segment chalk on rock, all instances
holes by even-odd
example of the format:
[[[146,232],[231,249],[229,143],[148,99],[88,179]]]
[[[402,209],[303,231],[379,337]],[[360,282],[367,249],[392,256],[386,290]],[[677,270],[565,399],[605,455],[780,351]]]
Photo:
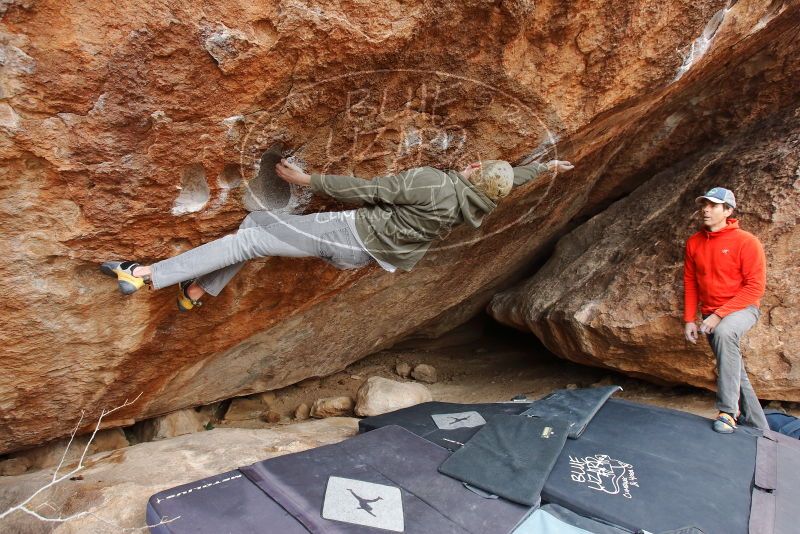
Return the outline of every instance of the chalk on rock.
[[[194,163],[184,168],[181,179],[180,192],[174,203],[172,210],[173,215],[178,216],[199,211],[205,206],[210,197],[210,189],[207,182],[204,167],[199,163]]]
[[[201,31],[205,38],[203,43],[203,47],[213,59],[221,71],[226,74],[236,69],[240,63],[248,56],[248,52],[254,45],[247,37],[245,33],[236,29],[232,29],[221,23],[217,23],[214,28],[206,28]]]
[[[245,132],[246,123],[244,115],[236,115],[227,118],[222,121],[222,124],[227,128],[226,135],[226,139],[233,141],[240,139]]]
[[[18,130],[20,123],[20,118],[19,116],[12,107],[5,103],[0,103],[0,127],[13,132],[14,131]]]
[[[437,380],[437,375],[436,370],[433,366],[426,364],[418,364],[414,369],[411,374],[413,378],[419,381],[427,383],[435,383]]]
[[[355,404],[352,398],[348,396],[343,396],[339,397],[330,397],[317,399],[312,406],[310,412],[310,416],[316,418],[324,418],[351,415]]]
[[[170,123],[173,121],[163,110],[157,110],[150,114],[150,118],[153,124]]]
[[[277,175],[275,168],[282,158],[282,144],[275,144],[261,156],[259,163],[259,170],[257,176],[250,180],[247,184],[246,192],[243,200],[245,207],[248,211],[273,210],[285,209],[291,201],[291,186]]]
[[[372,376],[358,389],[355,413],[360,416],[373,416],[378,415],[432,400],[432,396],[427,387],[421,384],[395,381],[380,377]]]

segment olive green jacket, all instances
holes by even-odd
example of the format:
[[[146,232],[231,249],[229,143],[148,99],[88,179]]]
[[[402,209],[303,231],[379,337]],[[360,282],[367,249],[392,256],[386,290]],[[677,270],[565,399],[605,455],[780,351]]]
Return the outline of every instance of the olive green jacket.
[[[443,171],[430,167],[421,167],[408,170],[396,175],[384,176],[369,180],[351,176],[311,174],[311,186],[313,192],[324,194],[339,201],[364,206],[356,210],[355,226],[359,237],[371,255],[409,272],[424,255],[434,240],[445,237],[454,226],[465,222],[475,228],[479,227],[484,216],[495,208],[496,204],[473,186],[466,178],[456,171]],[[527,166],[514,168],[514,186],[520,185],[534,178],[546,168],[543,164],[534,163]]]

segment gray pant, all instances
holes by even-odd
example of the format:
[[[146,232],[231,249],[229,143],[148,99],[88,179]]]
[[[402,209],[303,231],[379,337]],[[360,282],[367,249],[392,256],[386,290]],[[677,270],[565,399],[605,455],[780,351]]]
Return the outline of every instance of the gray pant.
[[[708,339],[716,358],[717,368],[717,401],[716,406],[719,411],[736,415],[740,410],[746,424],[762,429],[769,429],[768,424],[762,408],[747,375],[740,348],[740,340],[756,323],[760,315],[756,306],[750,306],[732,313],[723,318]]]
[[[217,296],[248,259],[271,256],[296,257],[318,257],[340,269],[350,269],[364,266],[375,260],[358,243],[346,221],[344,212],[328,212],[303,215],[282,214],[264,210],[250,213],[242,222],[237,232],[205,244],[166,260],[153,264],[151,278],[154,290],[194,278],[209,295]]]

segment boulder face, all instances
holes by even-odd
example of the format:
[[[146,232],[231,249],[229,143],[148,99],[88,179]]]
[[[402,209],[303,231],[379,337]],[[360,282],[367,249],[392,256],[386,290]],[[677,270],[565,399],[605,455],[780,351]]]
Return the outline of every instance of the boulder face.
[[[796,42],[790,39],[797,20],[797,5],[743,0],[726,9],[724,0],[673,0],[655,7],[649,1],[502,2],[373,3],[282,0],[262,5],[226,0],[204,11],[181,0],[165,5],[157,3],[6,2],[2,6],[0,85],[0,221],[4,234],[0,246],[0,454],[68,434],[84,409],[88,429],[101,410],[139,399],[103,421],[113,427],[187,407],[276,388],[335,371],[420,329],[437,332],[464,322],[484,307],[493,293],[524,276],[576,217],[590,216],[645,181],[666,164],[796,98]],[[257,187],[262,156],[279,143],[310,170],[373,176],[425,164],[456,168],[476,158],[560,157],[577,164],[568,177],[544,177],[513,192],[477,230],[457,228],[410,273],[385,273],[376,265],[355,271],[338,271],[317,259],[272,258],[248,264],[221,295],[192,313],[177,314],[172,289],[122,297],[96,267],[107,258],[157,261],[235,230],[248,209],[274,204],[274,198],[257,198],[270,187]],[[295,188],[283,211],[301,213],[344,208]]]
[[[499,321],[536,334],[552,352],[575,362],[616,369],[628,374],[675,383],[684,383],[715,389],[714,357],[702,334],[696,346],[683,340],[683,263],[685,240],[697,230],[700,222],[695,198],[717,183],[738,193],[736,216],[742,228],[756,235],[764,246],[768,262],[766,295],[762,300],[760,321],[741,342],[750,379],[761,398],[800,400],[800,335],[793,326],[800,318],[800,298],[798,253],[800,238],[800,109],[782,111],[750,128],[717,143],[696,156],[662,172],[560,240],[549,262],[527,282],[496,295],[488,307],[491,314]]]

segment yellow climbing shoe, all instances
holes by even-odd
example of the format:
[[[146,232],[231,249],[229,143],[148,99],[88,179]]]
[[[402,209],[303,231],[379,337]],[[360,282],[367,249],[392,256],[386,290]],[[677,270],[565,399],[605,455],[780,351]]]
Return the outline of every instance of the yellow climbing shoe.
[[[177,299],[177,305],[179,310],[183,312],[191,310],[202,305],[202,301],[191,299],[186,292],[188,288],[195,280],[187,280],[179,283],[179,295]]]
[[[102,264],[100,268],[104,274],[117,278],[118,282],[118,287],[121,292],[126,295],[130,295],[142,287],[149,282],[149,278],[138,277],[133,275],[133,270],[140,264],[130,261],[109,261]]]

